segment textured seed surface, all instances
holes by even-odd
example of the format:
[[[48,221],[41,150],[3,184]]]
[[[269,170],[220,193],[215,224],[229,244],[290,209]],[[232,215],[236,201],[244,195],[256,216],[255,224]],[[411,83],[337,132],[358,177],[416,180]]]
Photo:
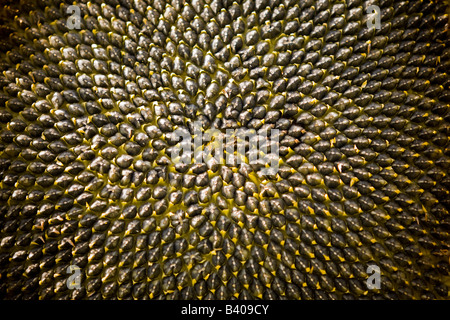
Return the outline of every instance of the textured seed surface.
[[[0,14],[0,299],[449,299],[450,263],[450,148],[450,47],[448,8],[445,1],[376,1],[204,0],[186,1],[146,0],[76,1],[81,13],[80,30],[69,30],[68,2],[53,0],[24,1],[4,0]],[[174,164],[170,158],[177,142],[172,132],[181,128],[193,136],[195,120],[205,129],[214,128],[225,134],[226,129],[279,130],[280,168],[274,176],[261,175],[264,164]],[[381,29],[368,29],[366,10],[371,3],[381,7]],[[381,289],[369,289],[366,284],[369,264],[381,268]],[[81,268],[81,289],[68,289],[71,264]]]

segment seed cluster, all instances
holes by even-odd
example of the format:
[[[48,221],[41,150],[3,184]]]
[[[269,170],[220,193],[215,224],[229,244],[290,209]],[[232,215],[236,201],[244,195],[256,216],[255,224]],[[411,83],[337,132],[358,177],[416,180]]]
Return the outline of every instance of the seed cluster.
[[[449,147],[450,125],[450,45],[445,1],[213,0],[96,0],[75,2],[81,11],[80,30],[68,30],[69,1],[40,0],[21,3],[3,0],[0,23],[0,299],[396,299],[400,298],[433,299],[448,298],[450,243]],[[197,120],[204,130],[248,128],[258,131],[279,129],[280,166],[276,175],[260,175],[263,165],[207,163],[175,164],[171,157],[178,145],[174,131],[181,127],[192,133]],[[381,29],[368,29],[366,8],[374,3],[381,8]],[[368,266],[377,265],[381,272],[381,289],[367,289]],[[81,289],[68,289],[71,264],[81,268]]]

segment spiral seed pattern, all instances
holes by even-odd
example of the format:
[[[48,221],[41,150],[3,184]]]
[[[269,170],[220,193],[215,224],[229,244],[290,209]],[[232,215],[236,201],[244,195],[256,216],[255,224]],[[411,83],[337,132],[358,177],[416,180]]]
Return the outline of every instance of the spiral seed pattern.
[[[75,3],[80,9],[80,30],[69,30],[67,22],[71,1],[49,0],[25,1],[2,1],[0,23],[0,299],[445,299],[449,297],[450,217],[450,143],[450,70],[449,13],[445,1],[341,0],[189,0],[82,0]],[[246,128],[259,131],[279,129],[279,172],[269,176],[259,174],[265,164],[173,163],[171,156],[178,143],[173,131],[181,127],[193,133],[196,120],[204,130],[212,128],[220,130]],[[367,28],[366,7],[377,4],[381,10],[381,29]],[[377,265],[381,272],[381,289],[367,289],[368,266]],[[72,264],[81,269],[81,288],[69,289],[67,285]]]

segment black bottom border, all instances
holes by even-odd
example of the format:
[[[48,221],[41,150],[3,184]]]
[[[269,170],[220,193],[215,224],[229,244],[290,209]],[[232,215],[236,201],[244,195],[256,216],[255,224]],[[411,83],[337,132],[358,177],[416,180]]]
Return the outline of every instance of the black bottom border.
[[[152,300],[150,301],[0,301],[0,309],[3,314],[13,315],[18,319],[40,316],[47,319],[52,318],[70,317],[72,319],[116,319],[120,318],[124,320],[139,319],[233,319],[237,318],[244,319],[300,319],[312,316],[317,316],[321,319],[340,317],[351,318],[381,317],[392,316],[399,313],[403,319],[410,317],[418,318],[424,312],[430,316],[440,315],[446,315],[450,306],[450,301],[268,301],[264,300],[256,301],[166,301]]]

